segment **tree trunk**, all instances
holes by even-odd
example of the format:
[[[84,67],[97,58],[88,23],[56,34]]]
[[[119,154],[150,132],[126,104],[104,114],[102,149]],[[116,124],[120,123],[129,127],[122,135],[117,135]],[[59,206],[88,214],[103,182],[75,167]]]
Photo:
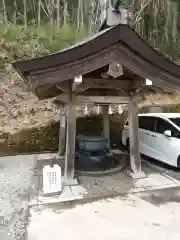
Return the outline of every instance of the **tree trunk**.
[[[41,0],[39,0],[38,3],[38,24],[37,24],[39,28],[41,24]]]
[[[14,5],[13,18],[13,23],[16,24],[17,20],[17,16],[16,9],[17,7],[16,0],[14,0]]]
[[[57,0],[57,9],[56,7],[57,11],[57,15],[56,20],[57,31],[59,31],[60,27],[60,0]]]
[[[82,0],[78,0],[78,4],[77,15],[77,29],[75,30],[79,31],[80,27],[80,8],[81,2],[80,1]]]
[[[82,28],[84,24],[84,20],[83,11],[83,5],[82,0],[81,0],[80,9],[81,20],[80,27]]]
[[[8,21],[7,13],[6,6],[6,2],[5,1],[7,0],[2,0],[2,4],[3,10],[4,20],[6,24]]]
[[[23,0],[24,14],[24,25],[26,29],[27,27],[27,0]]]
[[[68,4],[66,0],[64,1],[64,5],[63,18],[63,24],[67,24],[68,12]]]

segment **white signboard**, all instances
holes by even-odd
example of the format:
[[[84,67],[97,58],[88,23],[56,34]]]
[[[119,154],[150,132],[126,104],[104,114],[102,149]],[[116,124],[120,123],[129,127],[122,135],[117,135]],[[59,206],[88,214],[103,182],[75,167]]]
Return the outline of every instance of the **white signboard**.
[[[62,191],[62,186],[61,171],[61,167],[59,165],[55,164],[54,164],[52,168],[50,165],[46,165],[43,169],[43,194],[50,194],[57,193]]]

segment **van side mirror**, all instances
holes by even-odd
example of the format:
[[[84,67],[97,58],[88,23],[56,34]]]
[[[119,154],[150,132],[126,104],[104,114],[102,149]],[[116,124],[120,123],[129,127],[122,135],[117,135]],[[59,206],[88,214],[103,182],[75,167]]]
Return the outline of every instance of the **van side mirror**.
[[[165,132],[164,130],[164,135],[167,137],[171,137],[172,135],[171,130],[166,130]]]

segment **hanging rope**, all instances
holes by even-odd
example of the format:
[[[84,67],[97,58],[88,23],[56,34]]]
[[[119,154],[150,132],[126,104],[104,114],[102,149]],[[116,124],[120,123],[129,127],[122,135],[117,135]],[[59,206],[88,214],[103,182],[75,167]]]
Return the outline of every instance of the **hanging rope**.
[[[88,115],[88,109],[86,104],[84,110],[84,115]]]
[[[110,114],[114,113],[112,112],[112,108],[110,104],[108,111],[109,115]]]
[[[123,111],[121,105],[119,105],[118,108],[118,113],[121,114],[122,114]]]
[[[100,111],[100,106],[98,104],[96,111],[98,116],[100,114],[101,110]]]

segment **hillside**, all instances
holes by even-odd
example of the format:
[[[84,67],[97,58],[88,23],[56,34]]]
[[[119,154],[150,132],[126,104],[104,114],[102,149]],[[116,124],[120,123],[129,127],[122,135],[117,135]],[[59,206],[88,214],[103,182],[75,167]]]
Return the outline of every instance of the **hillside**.
[[[13,133],[21,130],[26,128],[30,128],[44,126],[50,122],[59,120],[59,111],[58,107],[52,103],[52,99],[40,101],[30,92],[28,90],[22,79],[15,73],[9,74],[3,74],[9,77],[4,77],[7,79],[1,82],[0,97],[0,135],[6,132]],[[162,94],[150,95],[147,100],[140,104],[140,107],[144,106],[155,105],[169,105],[180,104],[180,93],[175,93],[172,95]],[[83,106],[78,106],[78,115],[83,114],[84,108]],[[111,111],[117,111],[118,106],[113,106]]]
[[[0,134],[3,134],[5,132],[10,132],[12,133],[20,130],[26,128],[30,128],[32,127],[46,125],[49,121],[58,119],[58,111],[57,107],[52,104],[52,100],[44,101],[39,101],[32,93],[27,90],[26,86],[21,79],[16,76],[15,75],[2,83],[1,82],[0,99]]]
[[[51,121],[57,121],[59,118],[59,112],[58,107],[53,104],[51,99],[47,101],[39,101],[26,87],[26,86],[16,73],[12,71],[10,63],[15,60],[45,55],[58,51],[71,45],[98,31],[100,24],[106,16],[106,10],[108,1],[98,0],[83,0],[73,1],[71,0],[57,1],[57,5],[53,0],[46,1],[40,0],[33,2],[29,0],[24,1],[17,0],[13,1],[3,1],[3,5],[0,9],[0,136],[7,132],[14,133],[22,129],[43,126],[47,124]],[[164,52],[173,57],[178,57],[180,54],[180,34],[179,27],[180,5],[179,1],[154,0],[150,1],[146,0],[141,3],[141,1],[134,1],[134,6],[131,0],[126,2],[126,7],[132,7],[135,18],[134,24],[136,31],[154,47],[161,52]],[[180,93],[174,93],[173,95],[159,94],[149,96],[147,100],[139,105],[141,106],[176,104],[180,104]],[[85,107],[78,107],[78,114],[82,115]],[[118,107],[114,106],[112,110],[116,112]],[[152,14],[152,9],[155,14]]]

